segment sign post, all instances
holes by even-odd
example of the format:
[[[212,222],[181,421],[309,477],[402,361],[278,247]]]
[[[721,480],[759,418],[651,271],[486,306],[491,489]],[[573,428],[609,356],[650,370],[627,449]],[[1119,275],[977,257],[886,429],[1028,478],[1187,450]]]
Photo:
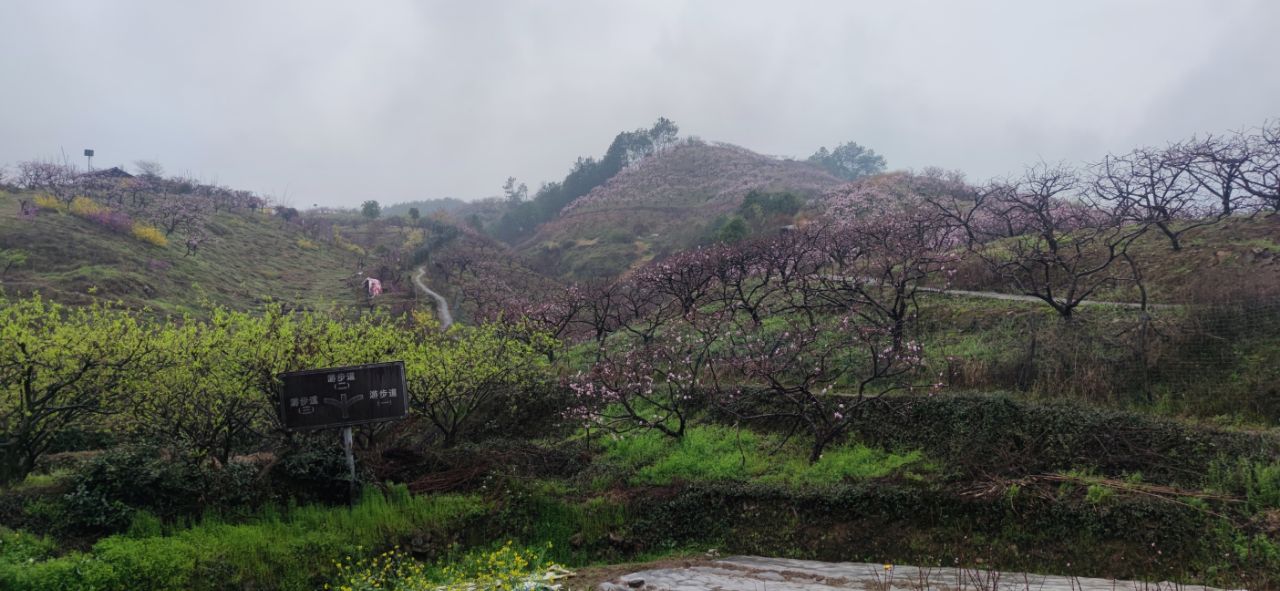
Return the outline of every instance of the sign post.
[[[354,505],[356,476],[354,459],[352,426],[404,419],[409,412],[403,361],[383,363],[307,370],[280,374],[283,385],[280,401],[279,414],[283,424],[289,430],[313,430],[340,427],[348,471],[348,501]]]
[[[353,435],[351,426],[344,426],[341,431],[346,461],[348,469],[348,478],[349,482],[348,491],[348,501],[349,507],[353,507],[356,494],[355,486],[356,480],[356,475],[353,450]]]

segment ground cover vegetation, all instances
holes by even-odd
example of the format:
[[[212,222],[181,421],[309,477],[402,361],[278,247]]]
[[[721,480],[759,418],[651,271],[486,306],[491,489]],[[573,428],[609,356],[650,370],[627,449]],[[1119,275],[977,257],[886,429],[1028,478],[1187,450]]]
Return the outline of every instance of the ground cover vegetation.
[[[85,171],[66,163],[36,160],[21,162],[0,187],[0,283],[9,295],[39,294],[64,303],[87,304],[96,299],[118,300],[126,307],[173,315],[202,314],[218,305],[247,310],[272,300],[292,309],[329,311],[379,308],[400,314],[419,306],[411,278],[415,267],[432,262],[429,255],[470,229],[444,220],[439,212],[431,216],[385,215],[377,200],[368,200],[359,211],[314,207],[304,211],[264,196],[180,176],[165,176],[158,163],[136,162],[134,175],[119,168]],[[375,298],[368,289],[366,279],[378,279],[381,289]]]
[[[1273,127],[1104,159],[1087,167],[1034,165],[1018,177],[977,185],[943,171],[862,176],[813,200],[745,190],[736,212],[745,222],[777,214],[799,222],[778,231],[752,232],[642,263],[619,276],[564,286],[531,270],[475,228],[426,217],[358,243],[355,228],[377,227],[382,211],[355,226],[301,214],[297,223],[349,250],[396,241],[400,258],[383,261],[397,273],[423,264],[456,295],[467,322],[442,331],[425,310],[304,311],[272,303],[249,312],[214,306],[179,318],[103,303],[69,307],[26,293],[0,300],[0,423],[3,427],[0,581],[14,589],[416,588],[554,580],[561,567],[706,551],[1006,569],[1274,589],[1280,569],[1280,455],[1276,286],[1260,280],[1215,295],[1171,288],[1206,250],[1224,260],[1273,245],[1280,143]],[[404,359],[413,411],[406,422],[356,430],[363,498],[352,509],[342,506],[347,480],[332,434],[286,433],[273,412],[281,370]],[[1254,252],[1250,269],[1266,269],[1273,259]],[[987,294],[946,294],[955,284]],[[1239,244],[1213,243],[1228,232]]]

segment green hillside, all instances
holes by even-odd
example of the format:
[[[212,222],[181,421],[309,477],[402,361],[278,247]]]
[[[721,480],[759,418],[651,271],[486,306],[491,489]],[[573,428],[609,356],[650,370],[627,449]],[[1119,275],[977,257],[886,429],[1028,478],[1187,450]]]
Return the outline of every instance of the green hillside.
[[[634,265],[709,241],[717,226],[736,211],[751,191],[792,192],[802,199],[813,199],[843,182],[820,168],[808,163],[765,156],[737,146],[688,142],[648,157],[622,171],[602,185],[566,206],[557,218],[545,224],[521,247],[545,273],[578,279],[615,276]]]
[[[22,218],[18,199],[32,199],[32,194],[0,193],[0,257],[0,270],[12,263],[0,279],[0,285],[9,296],[35,292],[63,302],[83,303],[94,297],[122,301],[127,307],[149,307],[163,314],[196,311],[204,301],[240,309],[250,308],[268,300],[280,301],[289,307],[316,309],[356,303],[355,255],[323,240],[308,240],[299,227],[263,212],[214,213],[203,223],[207,237],[193,254],[188,254],[184,241],[175,235],[166,246],[155,246],[67,213],[42,209],[31,219]]]

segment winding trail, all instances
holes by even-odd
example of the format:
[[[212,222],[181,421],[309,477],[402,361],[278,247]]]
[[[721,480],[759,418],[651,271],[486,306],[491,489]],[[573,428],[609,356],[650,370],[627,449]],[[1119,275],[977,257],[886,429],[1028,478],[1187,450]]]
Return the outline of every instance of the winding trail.
[[[429,296],[435,300],[438,319],[442,330],[447,328],[453,324],[453,319],[446,299],[442,296],[428,287],[423,281],[423,277],[425,273],[425,267],[419,267],[414,275],[413,279],[416,286]]]

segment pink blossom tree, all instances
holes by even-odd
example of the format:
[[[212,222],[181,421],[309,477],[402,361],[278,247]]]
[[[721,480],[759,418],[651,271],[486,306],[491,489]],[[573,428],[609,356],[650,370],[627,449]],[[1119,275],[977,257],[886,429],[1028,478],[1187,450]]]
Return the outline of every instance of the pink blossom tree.
[[[921,360],[920,346],[912,341],[896,342],[890,326],[868,322],[851,313],[832,321],[810,325],[791,317],[781,328],[769,328],[741,322],[726,333],[719,355],[722,375],[735,377],[747,383],[762,384],[764,389],[753,396],[740,389],[722,390],[718,400],[721,407],[744,420],[786,420],[810,435],[810,462],[818,461],[826,447],[845,433],[858,406],[894,390],[911,387],[910,376]]]
[[[903,342],[907,324],[914,317],[918,291],[936,277],[947,278],[961,258],[962,234],[943,212],[925,201],[968,189],[955,181],[939,176],[922,176],[900,173],[849,185],[829,199],[824,246],[829,266],[811,282],[817,298],[840,310],[851,310],[865,322],[884,322],[895,342]]]
[[[189,232],[196,230],[203,222],[206,216],[206,209],[202,200],[195,196],[174,195],[160,200],[148,209],[149,216],[161,227],[167,237],[180,229]]]
[[[720,327],[723,317],[717,314],[687,316],[676,326],[670,326],[666,338],[645,343],[633,343],[628,346],[601,349],[598,360],[586,371],[573,376],[568,384],[579,401],[571,414],[609,431],[620,432],[636,429],[652,429],[674,438],[683,436],[695,410],[706,404],[708,393],[718,389],[715,346],[721,338]]]
[[[715,284],[710,293],[710,299],[735,312],[747,315],[753,323],[759,325],[768,315],[810,310],[802,296],[802,285],[821,269],[824,258],[822,252],[822,233],[813,226],[786,232],[776,236],[748,241],[716,250],[714,269]]]

